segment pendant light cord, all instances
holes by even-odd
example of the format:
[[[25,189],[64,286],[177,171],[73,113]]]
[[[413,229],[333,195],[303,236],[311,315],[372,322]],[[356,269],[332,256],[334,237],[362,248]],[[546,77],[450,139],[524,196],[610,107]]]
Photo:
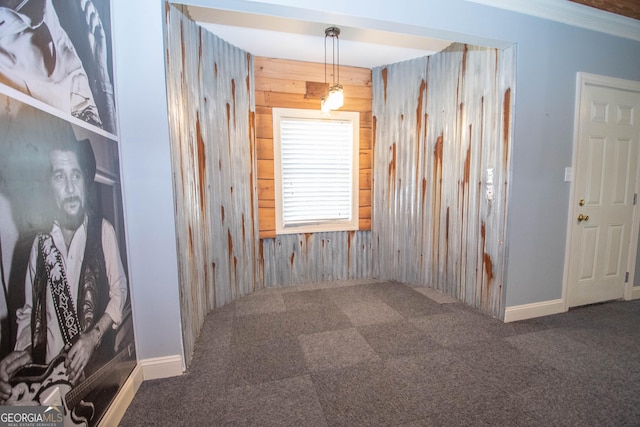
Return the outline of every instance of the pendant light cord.
[[[326,34],[325,33],[324,46],[324,74],[325,92],[325,96],[329,95],[328,94],[327,85],[327,40],[326,40],[328,35]]]

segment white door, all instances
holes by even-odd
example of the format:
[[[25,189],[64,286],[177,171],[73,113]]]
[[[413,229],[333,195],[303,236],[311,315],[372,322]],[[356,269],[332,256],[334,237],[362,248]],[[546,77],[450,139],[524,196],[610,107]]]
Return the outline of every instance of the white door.
[[[569,307],[623,298],[630,265],[629,258],[631,246],[637,242],[632,236],[639,150],[640,120],[640,85],[634,88],[607,85],[595,80],[583,79],[579,89],[580,94],[574,168],[575,176],[570,214],[569,267],[568,271],[567,302]]]

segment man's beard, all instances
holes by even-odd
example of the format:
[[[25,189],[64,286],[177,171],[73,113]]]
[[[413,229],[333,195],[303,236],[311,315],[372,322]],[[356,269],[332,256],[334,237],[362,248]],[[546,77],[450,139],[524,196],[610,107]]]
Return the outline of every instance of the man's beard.
[[[78,229],[84,220],[85,211],[84,206],[81,206],[77,213],[73,214],[68,213],[65,209],[60,209],[58,213],[58,220],[62,228],[70,230],[74,230]],[[65,199],[63,203],[70,202],[77,202],[82,203],[79,198],[75,197],[70,197]]]

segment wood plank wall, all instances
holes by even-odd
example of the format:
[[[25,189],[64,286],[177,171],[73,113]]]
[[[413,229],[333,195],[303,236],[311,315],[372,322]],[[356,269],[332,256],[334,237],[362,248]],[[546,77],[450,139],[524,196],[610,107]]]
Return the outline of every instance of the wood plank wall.
[[[275,238],[275,204],[272,107],[282,108],[319,109],[321,99],[325,92],[325,68],[323,64],[258,57],[254,57],[257,149],[256,155],[257,161],[259,238]],[[345,103],[341,110],[348,111],[360,112],[360,155],[359,230],[371,230],[372,150],[372,93],[370,69],[340,66],[340,82],[344,87]],[[331,82],[331,75],[327,74],[327,80]]]
[[[637,0],[570,0],[570,1],[606,11],[635,19],[640,21],[640,2]]]

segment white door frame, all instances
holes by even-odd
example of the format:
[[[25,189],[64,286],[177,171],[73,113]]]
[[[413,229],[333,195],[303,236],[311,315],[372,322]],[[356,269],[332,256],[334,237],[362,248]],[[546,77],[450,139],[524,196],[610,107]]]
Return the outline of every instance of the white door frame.
[[[583,90],[586,85],[594,85],[640,93],[640,82],[586,73],[578,72],[576,82],[576,95],[574,113],[574,131],[572,161],[573,177],[576,175],[578,143],[581,135],[580,122],[581,105]],[[640,216],[638,210],[634,208],[629,253],[627,264],[627,269],[629,277],[624,290],[624,300],[640,298],[640,286],[634,288],[635,262],[637,253],[638,239],[632,236],[638,236],[640,225]],[[575,181],[572,177],[571,182],[569,200],[569,209],[567,221],[567,234],[565,250],[562,297],[565,312],[569,309],[567,296],[568,292],[569,265],[573,223],[577,214],[577,209],[573,203],[575,188]],[[635,193],[640,193],[640,166],[635,181]]]

